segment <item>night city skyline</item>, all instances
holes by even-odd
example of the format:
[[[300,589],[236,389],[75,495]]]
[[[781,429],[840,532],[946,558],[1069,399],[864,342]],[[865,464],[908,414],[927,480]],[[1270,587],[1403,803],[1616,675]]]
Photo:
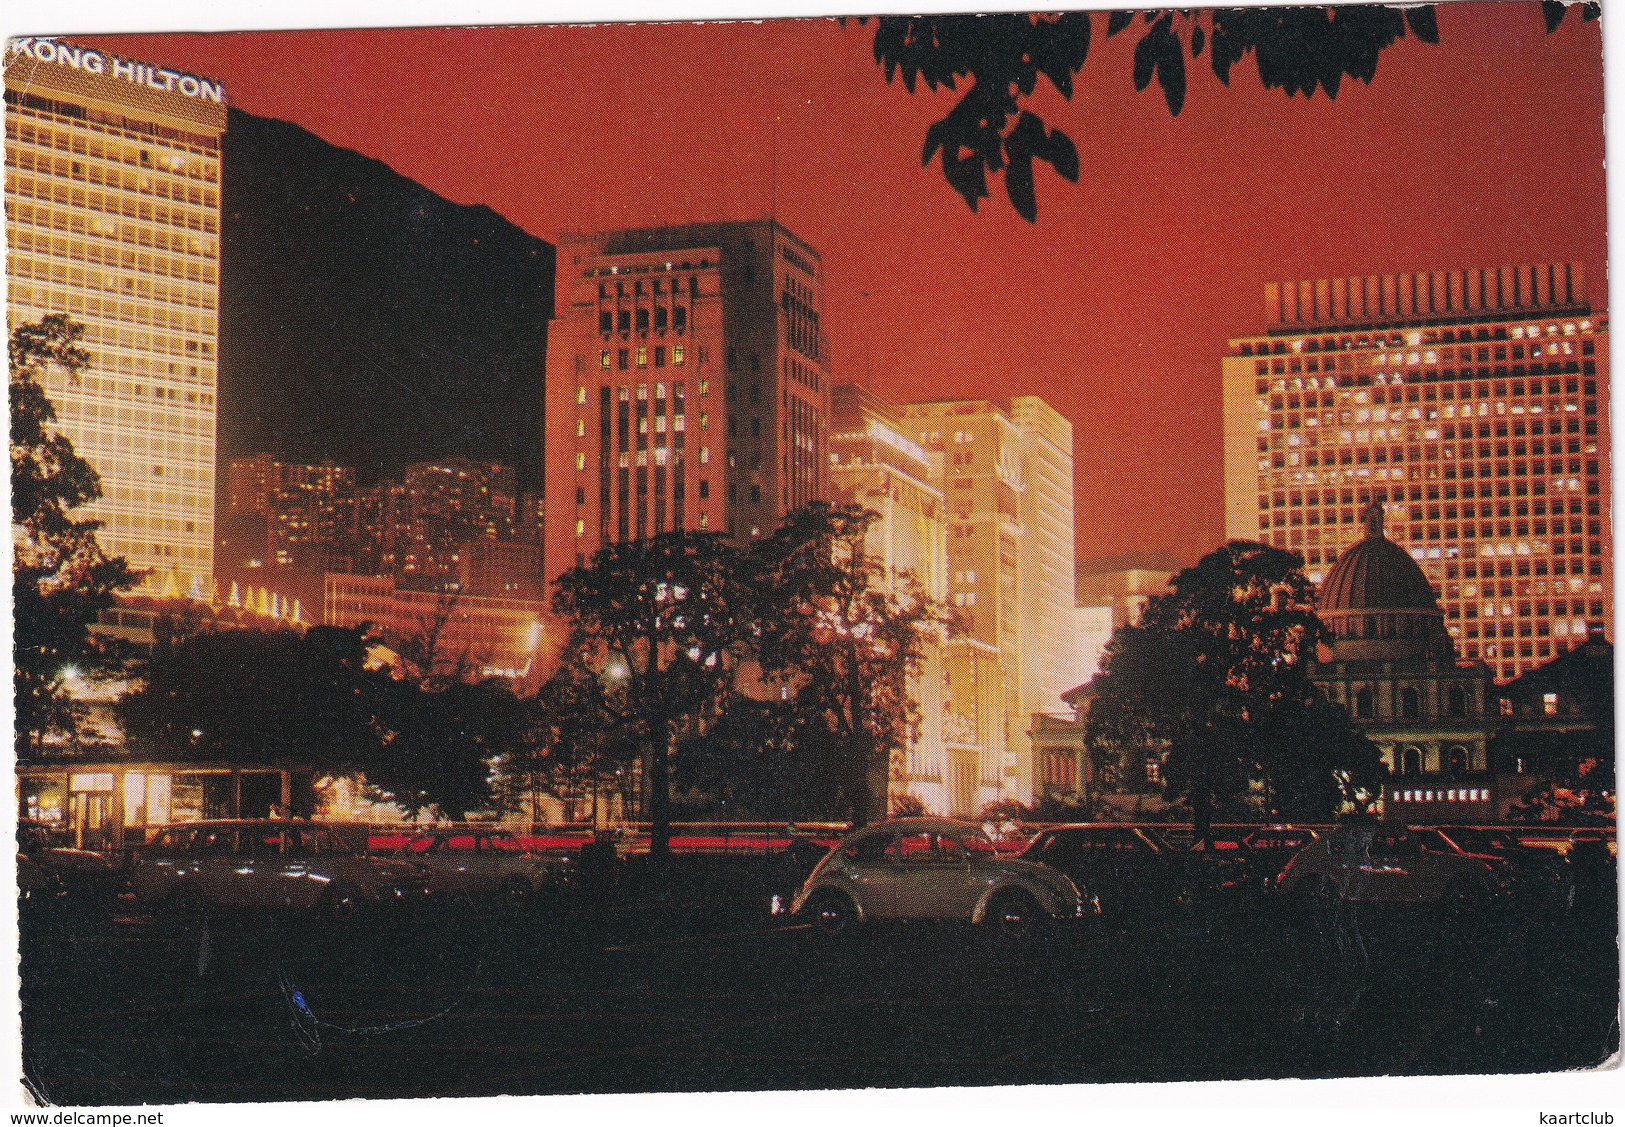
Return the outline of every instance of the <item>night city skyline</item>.
[[[1617,12],[1520,0],[970,16],[677,15],[639,0],[538,7],[300,0],[243,18],[305,29],[221,30],[234,20],[187,0],[133,13],[107,0],[29,0],[5,15],[6,306],[11,355],[16,896],[9,1107],[128,1106],[127,1127],[192,1127],[222,1108],[252,1124],[385,1113],[394,1121],[734,1123],[908,1122],[905,1110],[1043,1123],[1318,1124],[1612,1124],[1622,1105],[1604,46]]]
[[[1547,36],[1535,5],[1449,5],[1440,11],[1441,47],[1404,40],[1383,53],[1372,85],[1346,84],[1336,100],[1288,98],[1240,71],[1227,89],[1206,73],[1194,77],[1184,113],[1171,120],[1157,90],[1132,91],[1126,51],[1114,40],[1096,46],[1070,105],[1052,97],[1045,112],[1077,140],[1085,173],[1077,186],[1039,170],[1037,224],[1017,218],[998,190],[974,215],[918,156],[918,142],[947,99],[884,84],[862,27],[821,20],[761,24],[415,30],[78,38],[223,81],[235,106],[302,125],[331,143],[359,150],[460,204],[483,203],[532,234],[554,241],[571,231],[764,215],[771,209],[822,250],[829,279],[826,320],[839,379],[869,384],[897,402],[944,396],[1001,398],[1042,388],[1076,428],[1078,557],[1150,550],[1189,562],[1223,538],[1219,365],[1228,337],[1263,330],[1262,285],[1280,279],[1575,260],[1604,277],[1600,49],[1596,25],[1571,21]],[[605,96],[602,75],[635,75]],[[537,69],[535,58],[570,61]],[[281,65],[259,65],[270,48]]]

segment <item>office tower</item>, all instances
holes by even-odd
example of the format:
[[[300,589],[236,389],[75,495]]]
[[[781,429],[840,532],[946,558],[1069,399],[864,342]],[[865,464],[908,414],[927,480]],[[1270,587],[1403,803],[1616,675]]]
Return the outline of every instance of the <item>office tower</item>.
[[[949,762],[949,788],[954,812],[973,812],[986,802],[1008,797],[1032,801],[1035,777],[1030,731],[1033,714],[1063,711],[1061,694],[1079,685],[1084,669],[1074,602],[1074,526],[1071,425],[1036,397],[1018,397],[1008,402],[961,401],[912,404],[901,408],[902,417],[920,444],[940,459],[948,521],[948,601],[964,629],[946,648],[948,695],[945,720]]]
[[[908,434],[895,407],[855,384],[838,384],[831,390],[828,495],[833,503],[858,505],[878,514],[867,535],[866,550],[881,566],[893,590],[904,575],[911,575],[927,597],[942,604],[947,596],[946,511],[941,480],[929,452]],[[916,795],[930,812],[947,813],[953,809],[948,788],[948,759],[943,737],[944,699],[944,638],[933,636],[924,646],[922,663],[911,692],[919,710],[920,728],[903,755],[900,778],[893,778],[893,790]]]
[[[1266,285],[1264,332],[1233,339],[1223,362],[1227,536],[1259,540],[1302,553],[1312,579],[1319,582],[1339,553],[1363,537],[1360,513],[1372,500],[1384,505],[1388,535],[1415,559],[1439,595],[1448,630],[1462,658],[1484,661],[1503,682],[1585,642],[1591,626],[1612,627],[1607,316],[1591,308],[1581,267],[1563,264],[1344,278]]]
[[[78,381],[52,371],[44,388],[57,411],[57,428],[101,475],[103,497],[84,512],[104,522],[98,536],[103,549],[144,573],[143,593],[209,596],[214,542],[220,142],[226,123],[225,93],[217,83],[61,42],[26,38],[9,41],[5,57],[8,328],[62,312],[84,326],[90,365]]]
[[[683,529],[723,531],[740,544],[771,534],[786,513],[824,494],[830,359],[821,326],[823,274],[818,253],[772,219],[623,231],[565,238],[558,247],[557,311],[549,328],[545,398],[545,569],[550,581],[607,545]]]

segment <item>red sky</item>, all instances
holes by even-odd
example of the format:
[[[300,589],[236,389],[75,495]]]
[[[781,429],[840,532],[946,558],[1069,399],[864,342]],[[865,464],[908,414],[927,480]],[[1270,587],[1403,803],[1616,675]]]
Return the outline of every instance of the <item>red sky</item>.
[[[885,82],[869,51],[873,29],[821,20],[728,24],[73,37],[153,63],[220,79],[241,109],[298,123],[331,143],[360,150],[457,203],[483,203],[543,239],[571,230],[766,214],[772,200],[775,134],[778,218],[821,250],[827,273],[826,320],[839,378],[865,380],[894,399],[1042,395],[1074,423],[1079,555],[1162,549],[1190,562],[1223,539],[1219,361],[1227,336],[1261,331],[1266,280],[1573,260],[1585,263],[1596,306],[1606,303],[1601,33],[1574,14],[1548,37],[1536,3],[1441,4],[1438,48],[1407,40],[1382,55],[1373,84],[1347,84],[1335,101],[1262,91],[1250,61],[1237,66],[1228,89],[1199,68],[1180,118],[1170,118],[1157,88],[1136,94],[1130,81],[1130,34],[1106,42],[1100,29],[1071,103],[1048,91],[1044,113],[1076,141],[1084,169],[1078,186],[1039,168],[1037,225],[1015,217],[999,186],[975,215],[919,157],[926,126],[950,107],[953,94],[913,95]]]

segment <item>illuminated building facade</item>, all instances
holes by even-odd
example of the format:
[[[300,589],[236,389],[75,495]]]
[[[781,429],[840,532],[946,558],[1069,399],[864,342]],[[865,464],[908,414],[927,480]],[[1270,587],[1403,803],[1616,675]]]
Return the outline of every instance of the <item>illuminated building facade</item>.
[[[824,495],[829,397],[829,351],[821,328],[823,273],[818,253],[772,219],[624,231],[566,238],[558,245],[557,311],[549,329],[545,399],[545,568],[551,580],[606,546],[684,529],[724,531],[739,545],[772,533],[785,513]]]
[[[987,802],[1009,797],[1032,802],[1036,773],[1030,733],[1035,713],[1056,713],[1065,707],[1060,695],[1080,683],[1084,662],[1077,638],[1074,596],[1074,525],[1071,424],[1037,397],[1017,397],[1003,404],[986,401],[951,401],[906,405],[900,412],[911,433],[939,462],[948,526],[948,602],[964,629],[947,643],[945,725],[952,811],[974,812]]]
[[[77,382],[53,371],[44,388],[58,413],[57,428],[101,475],[103,497],[84,510],[104,524],[98,536],[103,549],[144,573],[143,591],[208,598],[213,574],[221,135],[226,125],[226,98],[219,84],[47,39],[14,39],[6,46],[5,81],[8,327],[62,312],[84,326],[90,365]]]
[[[410,653],[432,639],[435,651],[429,655],[433,668],[418,670],[423,675],[481,678],[498,677],[514,681],[520,692],[537,688],[558,640],[549,637],[547,610],[542,602],[397,588],[393,578],[330,574],[326,575],[322,621],[327,625],[353,628],[370,622],[384,645],[398,652]]]
[[[1362,512],[1364,535],[1335,560],[1317,591],[1316,608],[1331,637],[1312,669],[1312,679],[1332,701],[1342,706],[1357,729],[1373,743],[1393,779],[1386,794],[1390,809],[1414,801],[1417,792],[1461,805],[1433,813],[1447,821],[1486,821],[1494,798],[1488,751],[1495,724],[1488,711],[1489,675],[1484,662],[1459,660],[1434,589],[1413,555],[1385,536],[1384,506],[1373,501]]]
[[[908,433],[895,407],[853,384],[838,384],[832,389],[829,437],[828,497],[832,502],[856,504],[879,514],[869,531],[866,548],[894,583],[905,574],[914,576],[925,596],[942,604],[947,598],[946,512],[940,477],[933,467],[934,458]],[[917,796],[930,812],[952,813],[947,751],[943,735],[944,703],[944,652],[941,638],[933,638],[925,647],[920,672],[911,692],[920,712],[920,729],[903,756],[900,778],[894,778],[893,789]]]
[[[217,550],[221,567],[297,567],[347,571],[356,533],[356,486],[354,469],[327,462],[311,465],[278,461],[265,453],[229,459],[225,471],[226,484]]]
[[[1319,583],[1338,554],[1364,535],[1360,513],[1372,500],[1384,505],[1389,535],[1415,559],[1439,595],[1448,631],[1464,660],[1480,660],[1503,682],[1583,643],[1594,624],[1611,635],[1613,610],[1607,317],[1589,306],[1583,270],[1574,264],[1329,279],[1266,286],[1267,331],[1232,340],[1223,367],[1227,535],[1300,551],[1312,579]]]

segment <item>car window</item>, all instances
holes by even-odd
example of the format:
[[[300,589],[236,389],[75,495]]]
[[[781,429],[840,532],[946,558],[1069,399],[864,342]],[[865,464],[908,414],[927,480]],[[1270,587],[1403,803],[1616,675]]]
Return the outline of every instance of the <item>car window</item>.
[[[441,840],[431,835],[425,835],[413,839],[406,844],[405,851],[412,854],[421,855],[437,852]]]
[[[1372,853],[1391,854],[1413,854],[1422,850],[1418,837],[1404,832],[1379,832],[1373,836],[1371,848]],[[1442,852],[1442,847],[1433,850]]]
[[[986,861],[996,858],[997,852],[991,839],[981,832],[967,832],[961,835],[953,835],[953,839],[965,852],[969,859]]]
[[[340,853],[349,851],[332,833],[324,829],[309,827],[302,827],[295,829],[290,829],[288,835],[291,847],[303,855]]]
[[[224,855],[234,853],[236,835],[235,830],[215,828],[197,831],[191,843],[189,852],[210,855]]]
[[[157,834],[152,841],[153,846],[160,851],[172,852],[185,850],[190,840],[191,830],[166,830]]]
[[[932,863],[938,860],[936,845],[936,835],[929,833],[913,833],[900,835],[889,844],[885,852],[886,859],[897,863],[910,864]]]
[[[271,857],[280,855],[286,847],[283,831],[280,827],[266,827],[253,830],[244,830],[241,835],[246,852],[254,856]]]
[[[482,852],[515,853],[521,853],[525,851],[523,846],[514,837],[504,834],[495,834],[485,836],[480,839],[479,847]]]
[[[445,838],[441,847],[442,851],[461,853],[476,851],[476,840],[474,836],[469,834],[458,834]]]
[[[891,839],[884,835],[878,834],[861,838],[851,842],[844,848],[843,855],[848,859],[859,862],[872,862],[882,860]]]

